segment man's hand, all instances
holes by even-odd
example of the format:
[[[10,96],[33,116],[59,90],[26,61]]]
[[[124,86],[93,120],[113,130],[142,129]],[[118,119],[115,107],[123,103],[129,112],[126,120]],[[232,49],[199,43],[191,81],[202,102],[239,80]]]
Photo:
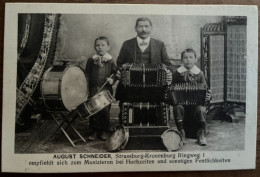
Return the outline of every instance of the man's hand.
[[[210,101],[211,99],[211,91],[209,90],[207,90],[206,97],[206,102]]]
[[[114,81],[112,78],[107,78],[108,83],[111,85],[113,85]]]
[[[117,80],[121,80],[121,73],[119,69],[116,74],[116,78]]]
[[[172,74],[170,70],[166,69],[166,77],[167,85],[171,85],[172,81]]]

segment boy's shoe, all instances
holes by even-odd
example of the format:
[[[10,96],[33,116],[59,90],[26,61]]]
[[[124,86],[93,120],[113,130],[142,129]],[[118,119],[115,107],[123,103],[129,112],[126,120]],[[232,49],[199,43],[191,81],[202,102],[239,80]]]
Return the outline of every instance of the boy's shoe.
[[[95,131],[94,130],[93,134],[88,137],[88,141],[89,140],[95,141],[97,138],[97,132]]]
[[[103,130],[100,136],[100,139],[104,141],[105,141],[107,137],[107,133],[104,131]]]
[[[197,136],[198,144],[201,146],[206,146],[207,142],[206,143],[205,133],[204,129],[200,129],[199,131],[198,129]]]

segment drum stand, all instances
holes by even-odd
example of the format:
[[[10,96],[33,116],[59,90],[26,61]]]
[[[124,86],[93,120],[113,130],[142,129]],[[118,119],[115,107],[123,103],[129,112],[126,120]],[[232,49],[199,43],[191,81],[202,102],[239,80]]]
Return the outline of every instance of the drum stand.
[[[55,115],[54,116],[53,112],[50,112],[51,116],[55,121],[58,126],[58,127],[55,131],[46,141],[46,142],[58,132],[59,130],[60,129],[66,137],[73,147],[75,147],[75,145],[74,143],[81,140],[85,143],[86,141],[83,137],[76,129],[72,124],[76,119],[78,117],[78,113],[73,111],[71,113],[70,111],[67,115],[63,116],[62,122],[61,120],[59,123],[59,121]],[[70,137],[66,131],[70,126],[74,132],[78,135],[80,139],[76,141],[73,141]],[[67,125],[64,124],[67,123]]]

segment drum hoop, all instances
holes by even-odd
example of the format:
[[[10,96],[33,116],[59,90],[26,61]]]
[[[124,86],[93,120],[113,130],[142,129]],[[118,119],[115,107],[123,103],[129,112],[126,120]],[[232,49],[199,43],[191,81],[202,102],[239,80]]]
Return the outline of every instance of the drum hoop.
[[[45,71],[41,81],[41,83],[40,87],[42,99],[44,103],[45,107],[47,107],[49,110],[49,107],[46,102],[43,91],[43,87],[45,80],[45,79],[47,75],[53,67],[52,66],[50,67]]]
[[[106,144],[108,151],[114,151],[114,152],[122,150],[126,145],[129,139],[129,129],[120,124],[119,124],[112,126],[111,129],[113,128],[116,127],[114,128],[118,127],[123,128],[124,132],[124,140],[121,144],[117,149],[109,149],[107,145],[108,144]],[[109,135],[113,134],[111,132],[111,131],[112,130],[110,130],[108,134]],[[113,133],[115,132],[114,130]]]
[[[82,103],[83,104],[85,109],[90,113],[90,111],[88,107],[85,103],[86,102]],[[91,116],[90,114],[88,117],[87,115],[87,118]]]
[[[109,97],[111,99],[111,103],[112,102],[115,100],[111,93],[107,90],[105,91],[108,93]]]
[[[125,130],[125,139],[126,139],[124,143],[123,143],[121,148],[120,149],[120,150],[124,149],[128,142],[129,138],[129,128],[127,128],[123,126]]]
[[[170,131],[174,131],[176,133],[180,136],[181,140],[183,140],[182,136],[179,131],[177,131],[171,128],[170,128],[166,130],[165,130],[161,136],[162,136],[166,133]]]
[[[65,73],[68,69],[70,66],[65,66],[64,70],[63,70],[61,75],[60,75],[58,87],[58,93],[61,97],[61,90],[62,80]],[[62,99],[60,99],[60,101],[62,105],[65,109],[66,110],[70,111],[72,110],[68,110],[64,103]]]
[[[164,134],[165,134],[170,131],[172,131],[178,134],[180,138],[181,142],[180,140],[179,146],[175,151],[179,150],[180,149],[182,144],[181,143],[183,142],[183,138],[179,131],[177,131],[171,128],[170,128],[166,130],[162,133],[161,138],[163,145],[167,148],[164,143],[163,140],[163,138],[162,138]]]

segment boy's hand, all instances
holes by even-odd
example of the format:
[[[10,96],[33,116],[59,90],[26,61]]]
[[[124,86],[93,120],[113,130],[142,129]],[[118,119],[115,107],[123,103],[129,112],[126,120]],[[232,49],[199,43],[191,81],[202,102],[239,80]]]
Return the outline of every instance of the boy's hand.
[[[114,82],[112,78],[107,78],[108,83],[111,85],[113,85],[113,81]]]
[[[166,79],[167,85],[171,85],[172,81],[172,74],[170,70],[166,69]]]
[[[121,80],[121,73],[119,69],[116,74],[116,79]]]
[[[210,101],[211,99],[211,91],[209,90],[207,90],[206,97],[206,102]]]

